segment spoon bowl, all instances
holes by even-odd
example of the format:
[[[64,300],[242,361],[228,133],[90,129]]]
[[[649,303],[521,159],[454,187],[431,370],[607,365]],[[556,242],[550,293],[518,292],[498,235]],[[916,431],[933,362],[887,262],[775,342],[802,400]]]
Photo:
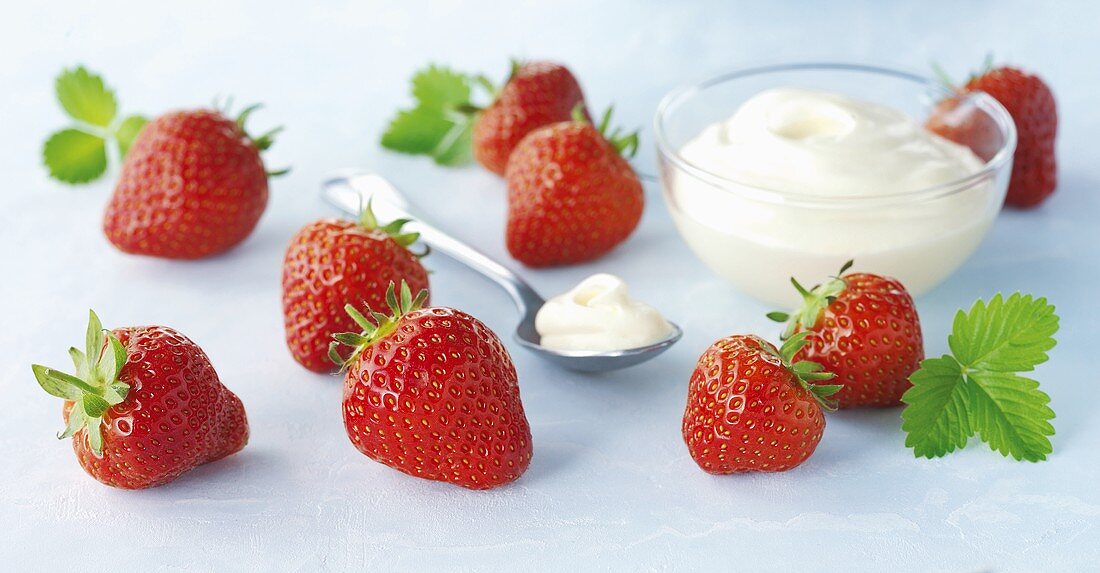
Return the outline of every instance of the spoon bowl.
[[[521,318],[513,337],[521,346],[542,358],[567,369],[584,372],[604,372],[633,366],[654,358],[679,341],[683,333],[680,327],[671,323],[672,331],[665,339],[642,347],[609,351],[560,351],[541,346],[540,337],[535,327],[535,317],[545,301],[529,284],[511,270],[426,222],[412,211],[409,204],[396,188],[380,175],[360,171],[346,170],[334,174],[322,183],[322,192],[326,201],[348,214],[355,216],[369,203],[380,220],[411,219],[404,228],[409,232],[420,233],[420,239],[434,250],[442,253],[478,272],[504,289],[514,302]]]

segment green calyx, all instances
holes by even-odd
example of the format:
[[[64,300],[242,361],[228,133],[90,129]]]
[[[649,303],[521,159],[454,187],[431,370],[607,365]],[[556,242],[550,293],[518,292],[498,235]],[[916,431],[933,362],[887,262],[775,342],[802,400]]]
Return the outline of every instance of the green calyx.
[[[613,106],[609,106],[603,115],[597,128],[598,132],[613,146],[620,155],[628,159],[632,158],[636,155],[639,144],[639,131],[635,130],[631,132],[625,133],[617,127],[609,131],[612,118]],[[583,123],[590,123],[585,113],[585,107],[583,102],[577,104],[572,110],[571,114],[573,121]]]
[[[391,280],[385,296],[390,313],[386,314],[372,310],[368,304],[364,303],[364,312],[360,312],[351,304],[345,305],[345,310],[363,331],[357,333],[351,332],[333,334],[334,341],[329,346],[329,358],[342,369],[346,368],[369,346],[393,331],[403,316],[421,308],[427,299],[428,291],[424,288],[414,297],[408,284],[402,279],[399,298],[395,291],[395,285]],[[351,347],[352,351],[344,356],[340,352],[340,345]]]
[[[119,380],[118,376],[127,361],[127,353],[125,348],[114,334],[105,330],[94,311],[89,311],[89,320],[84,353],[74,347],[69,350],[76,372],[74,376],[42,365],[31,365],[37,382],[47,393],[74,403],[69,415],[67,427],[57,435],[60,440],[73,436],[80,430],[86,428],[90,448],[96,457],[102,457],[103,445],[102,429],[103,417],[108,409],[124,401],[130,389],[129,385]]]
[[[246,128],[247,121],[254,112],[262,108],[262,104],[257,103],[245,107],[237,116],[235,121],[240,129],[260,152],[266,151],[274,144],[276,135],[283,131],[284,127],[278,126],[265,132],[258,136],[252,136]],[[215,107],[220,112],[226,115],[231,114],[232,98],[228,98],[223,102],[215,101]],[[268,177],[276,177],[284,175],[290,172],[290,167],[266,172]]]
[[[404,232],[403,227],[413,220],[406,218],[399,218],[384,225],[380,224],[372,208],[371,202],[369,199],[367,205],[360,209],[360,218],[358,224],[365,229],[382,231],[390,237],[401,246],[408,249],[419,239],[420,234],[416,232]],[[430,247],[424,245],[423,251],[417,253],[410,250],[414,256],[420,259],[430,253]]]
[[[800,385],[811,393],[816,401],[827,411],[834,411],[837,403],[829,398],[842,389],[843,385],[831,384],[820,384],[820,382],[834,378],[835,374],[823,371],[823,367],[818,363],[806,360],[794,361],[794,357],[808,342],[809,331],[802,331],[787,338],[781,347],[776,351],[769,345],[762,344],[761,348],[781,361],[784,367],[794,374]]]
[[[936,79],[946,88],[952,91],[958,92],[964,86],[972,81],[985,75],[992,71],[994,67],[994,56],[991,52],[987,53],[982,65],[977,72],[971,73],[964,84],[957,84],[938,62],[932,62],[930,65]]]
[[[853,266],[853,260],[848,260],[836,274],[824,283],[815,286],[807,291],[794,277],[790,278],[792,284],[803,298],[803,305],[791,313],[777,311],[766,314],[768,318],[777,322],[786,322],[787,326],[780,338],[784,340],[789,340],[799,328],[810,329],[815,325],[827,307],[847,288],[847,283],[841,276]]]

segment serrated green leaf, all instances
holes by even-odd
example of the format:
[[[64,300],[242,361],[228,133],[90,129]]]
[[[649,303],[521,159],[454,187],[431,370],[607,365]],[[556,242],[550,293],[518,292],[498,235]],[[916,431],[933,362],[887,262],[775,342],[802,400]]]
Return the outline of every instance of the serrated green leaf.
[[[1053,336],[1060,326],[1054,307],[1043,298],[1034,299],[1031,295],[1016,293],[1005,299],[999,294],[993,297],[988,304],[980,300],[975,303],[969,313],[958,312],[949,342],[952,352],[960,362],[972,368],[1000,372],[1032,371],[1035,366],[1047,360],[1047,352],[1056,345]]]
[[[901,398],[908,405],[902,414],[907,446],[912,447],[917,456],[941,456],[965,445],[968,438],[976,434],[994,449],[1017,460],[1040,461],[1053,451],[1049,438],[1055,432],[1049,421],[1055,416],[1048,404],[1051,398],[1038,389],[1038,382],[1016,374],[1031,370],[1048,359],[1047,352],[1055,346],[1054,334],[1058,329],[1058,317],[1045,299],[1015,293],[1006,299],[998,294],[987,303],[979,300],[966,312],[958,311],[948,343],[954,355],[922,362],[921,368],[909,378],[913,385]]]
[[[81,67],[63,71],[58,77],[55,85],[57,98],[64,110],[73,118],[92,125],[106,128],[111,124],[117,112],[117,102],[114,92],[105,85],[101,77]]]
[[[467,164],[473,160],[472,139],[474,116],[466,116],[457,120],[432,152],[433,158],[437,164],[448,166],[459,166]]]
[[[468,104],[471,96],[470,79],[465,75],[444,67],[438,67],[433,65],[418,72],[412,79],[412,94],[418,103],[418,107],[435,110],[441,112],[450,107]]]
[[[106,145],[101,137],[71,128],[56,132],[46,141],[43,151],[44,162],[51,176],[63,182],[73,184],[87,183],[99,177],[106,171],[107,165]]]
[[[902,428],[907,434],[905,445],[914,449],[914,454],[919,457],[939,457],[964,446],[973,433],[970,426],[967,400],[968,394],[964,387],[965,381],[962,375],[962,367],[953,357],[945,355],[939,358],[923,360],[919,369],[909,378],[913,385],[903,396],[902,401],[908,405],[902,413]]]
[[[116,131],[115,136],[119,147],[120,155],[124,158],[135,139],[147,122],[147,118],[139,115],[131,115],[123,120],[119,125]]]
[[[392,120],[382,137],[381,142],[383,147],[398,152],[412,154],[433,154],[440,144],[448,134],[453,126],[453,122],[441,111],[418,107],[412,110],[402,111]]]
[[[1054,427],[1047,421],[1054,418],[1054,413],[1047,405],[1051,398],[1038,389],[1038,382],[1012,373],[976,372],[969,379],[971,425],[977,430],[981,439],[1006,456],[1010,455],[1017,460],[1038,461],[1046,459],[1046,455],[1052,453],[1052,446],[1047,436],[1054,435]]]

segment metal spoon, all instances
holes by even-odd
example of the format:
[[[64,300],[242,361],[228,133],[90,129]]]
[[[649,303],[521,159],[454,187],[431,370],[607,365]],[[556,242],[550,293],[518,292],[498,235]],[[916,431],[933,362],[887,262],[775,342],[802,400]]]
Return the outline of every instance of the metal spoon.
[[[513,336],[519,344],[541,357],[568,369],[589,372],[601,372],[629,367],[653,358],[667,349],[681,338],[682,330],[674,323],[672,332],[666,339],[643,347],[603,352],[553,350],[540,346],[540,337],[535,328],[535,316],[545,301],[529,284],[509,269],[431,225],[415,214],[400,193],[385,179],[379,175],[358,171],[341,171],[322,183],[322,194],[327,201],[350,215],[357,216],[361,208],[370,201],[373,210],[380,220],[407,218],[413,220],[405,228],[410,232],[420,232],[420,238],[434,250],[445,254],[490,279],[506,291],[516,306],[522,318]]]

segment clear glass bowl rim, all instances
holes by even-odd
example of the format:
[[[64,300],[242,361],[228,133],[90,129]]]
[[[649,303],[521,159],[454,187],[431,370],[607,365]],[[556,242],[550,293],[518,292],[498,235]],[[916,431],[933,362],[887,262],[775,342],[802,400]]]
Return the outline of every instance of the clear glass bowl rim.
[[[951,90],[937,81],[915,73],[879,66],[839,62],[803,62],[765,65],[733,69],[692,84],[683,85],[672,90],[660,102],[654,118],[654,131],[658,153],[666,160],[685,172],[729,192],[771,202],[814,204],[831,206],[864,205],[869,202],[894,202],[921,201],[953,194],[968,189],[975,183],[986,179],[1003,167],[1012,157],[1016,147],[1017,135],[1015,125],[1008,111],[994,98],[983,92],[973,92],[967,96],[975,98],[976,104],[989,112],[1004,135],[1004,143],[994,156],[977,172],[962,178],[930,187],[876,196],[835,196],[825,197],[766,188],[722,176],[697,166],[683,158],[669,143],[665,127],[670,112],[679,104],[702,91],[720,84],[750,76],[793,71],[845,71],[887,76],[910,81],[932,91],[938,91],[946,97],[952,94]]]

